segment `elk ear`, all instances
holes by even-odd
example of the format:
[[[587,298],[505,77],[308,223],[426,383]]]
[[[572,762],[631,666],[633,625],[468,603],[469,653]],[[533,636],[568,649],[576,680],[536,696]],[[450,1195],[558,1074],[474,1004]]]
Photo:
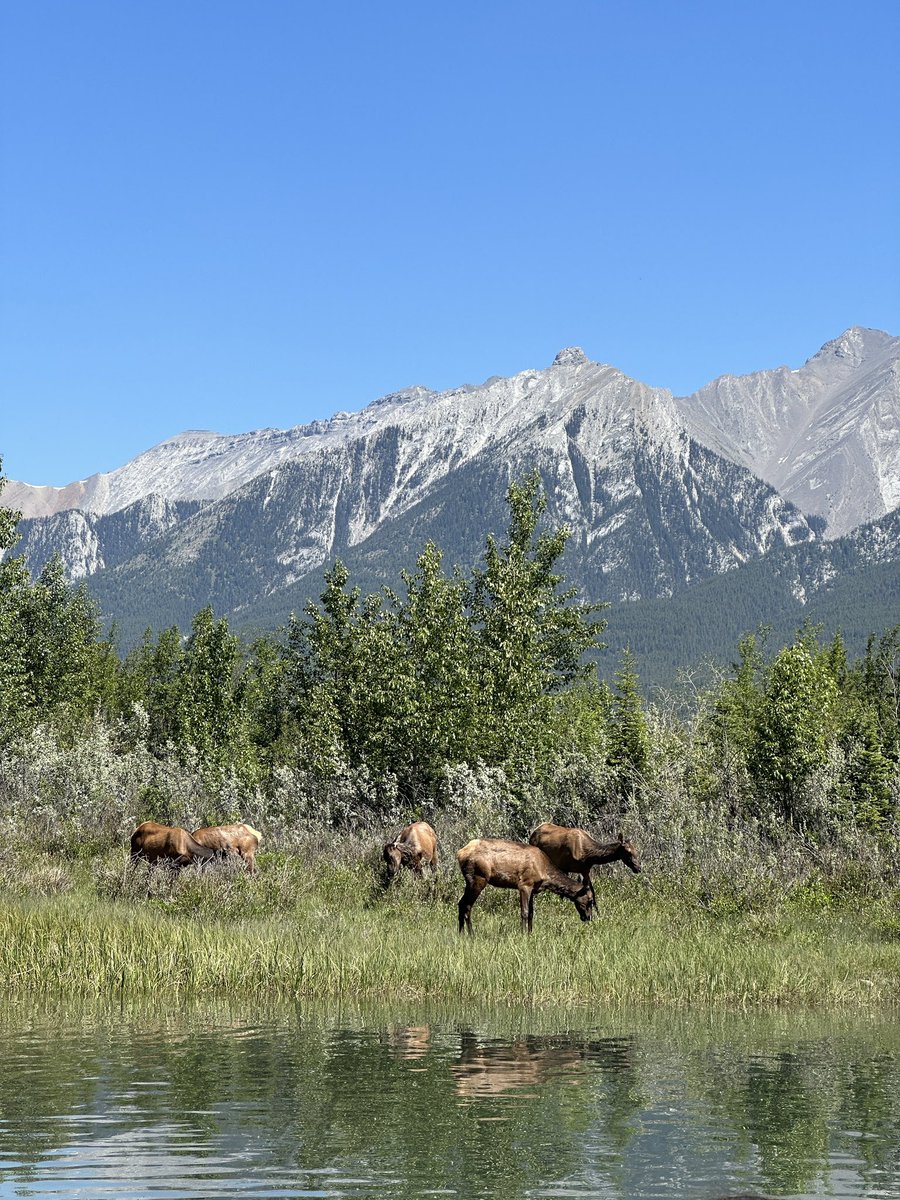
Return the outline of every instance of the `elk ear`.
[[[624,834],[621,828],[618,833],[618,840],[620,844],[624,844],[625,840]]]

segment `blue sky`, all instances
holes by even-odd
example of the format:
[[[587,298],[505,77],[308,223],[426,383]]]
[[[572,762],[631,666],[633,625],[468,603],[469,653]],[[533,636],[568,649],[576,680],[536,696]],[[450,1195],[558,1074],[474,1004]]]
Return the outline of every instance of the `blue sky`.
[[[0,454],[9,477],[58,485],[112,467],[188,427],[230,432],[292,424],[350,408],[413,382],[440,389],[549,363],[560,346],[573,344],[647,382],[687,393],[717,375],[800,362],[852,323],[900,332],[900,6],[895,2],[712,3],[581,0],[426,3],[194,0],[6,0],[0,7]]]

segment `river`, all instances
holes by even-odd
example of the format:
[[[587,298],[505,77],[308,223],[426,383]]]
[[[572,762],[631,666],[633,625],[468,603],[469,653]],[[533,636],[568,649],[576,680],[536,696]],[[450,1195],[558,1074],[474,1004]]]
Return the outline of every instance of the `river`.
[[[702,1200],[742,1192],[799,1198],[847,1197],[900,1199],[900,1028],[890,1019],[778,1014],[772,1017],[609,1013],[552,1014],[524,1010],[466,1013],[416,1007],[383,1009],[308,1005],[258,1010],[251,1005],[123,1006],[15,1001],[0,1009],[0,1197],[160,1198],[290,1197],[602,1197],[608,1200]]]

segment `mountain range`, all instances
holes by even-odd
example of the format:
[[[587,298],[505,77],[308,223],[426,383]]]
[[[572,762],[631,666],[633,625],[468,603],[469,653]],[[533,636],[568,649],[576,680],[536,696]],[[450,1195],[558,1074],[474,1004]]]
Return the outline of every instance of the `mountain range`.
[[[443,547],[448,564],[476,562],[488,531],[502,532],[505,522],[504,494],[510,479],[537,465],[547,488],[549,519],[572,529],[564,570],[589,598],[615,601],[626,626],[644,607],[668,598],[687,604],[694,591],[753,579],[754,594],[772,593],[771,579],[799,612],[849,575],[872,569],[883,571],[900,558],[900,534],[894,514],[900,504],[900,337],[854,327],[824,346],[802,366],[719,378],[688,397],[649,387],[568,347],[547,367],[437,393],[419,385],[385,396],[362,409],[284,431],[268,429],[230,436],[192,431],[162,442],[118,469],[59,489],[9,482],[2,502],[22,511],[20,552],[34,571],[58,552],[71,579],[85,579],[127,645],[149,625],[186,624],[208,602],[239,625],[269,629],[320,591],[323,566],[341,556],[365,590],[395,580],[429,538]]]

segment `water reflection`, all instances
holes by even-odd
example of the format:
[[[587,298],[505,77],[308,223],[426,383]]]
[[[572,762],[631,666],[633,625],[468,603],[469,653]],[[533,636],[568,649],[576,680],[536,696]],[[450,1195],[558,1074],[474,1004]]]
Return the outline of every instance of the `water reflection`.
[[[0,1196],[267,1197],[323,1196],[602,1197],[606,1200],[703,1199],[745,1193],[814,1198],[836,1196],[900,1200],[900,1035],[895,1025],[793,1018],[734,1020],[607,1017],[592,1024],[521,1012],[464,1018],[451,1012],[286,1010],[249,1014],[221,1005],[173,1013],[70,1007],[39,1013],[16,1006],[0,1012],[5,1067],[0,1075]]]
[[[389,1044],[406,1060],[423,1058],[430,1046],[431,1032],[430,1026],[426,1025],[401,1026],[391,1031],[389,1038]]]
[[[460,1056],[451,1066],[457,1096],[468,1098],[490,1098],[512,1091],[524,1092],[534,1097],[540,1084],[568,1075],[568,1082],[575,1084],[579,1081],[574,1074],[583,1065],[583,1053],[576,1047],[563,1044],[547,1045],[536,1038],[510,1042],[481,1040],[475,1031],[466,1028],[461,1034]]]

